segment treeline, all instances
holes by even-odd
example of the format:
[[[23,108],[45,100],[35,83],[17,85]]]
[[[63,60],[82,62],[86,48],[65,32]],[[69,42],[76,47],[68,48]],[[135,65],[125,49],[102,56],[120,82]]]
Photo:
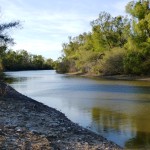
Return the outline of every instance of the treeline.
[[[11,71],[28,70],[34,70],[49,69],[53,69],[53,60],[51,59],[45,59],[43,56],[39,55],[34,55],[29,53],[25,50],[20,50],[16,51],[10,50],[8,49],[8,45],[13,45],[14,43],[14,41],[12,37],[10,36],[8,31],[9,31],[13,28],[17,28],[20,26],[20,22],[16,21],[16,22],[5,23],[1,23],[0,26],[0,72],[5,71]]]
[[[126,12],[131,16],[127,17],[122,16],[112,17],[109,13],[101,12],[96,20],[92,21],[91,24],[92,30],[88,33],[83,33],[76,37],[69,37],[69,42],[62,45],[63,49],[63,55],[57,60],[56,67],[57,71],[62,73],[69,72],[76,72],[92,74],[97,75],[114,75],[125,74],[146,75],[150,75],[150,4],[149,0],[143,0],[139,1],[133,1],[128,3],[126,7]]]
[[[12,50],[7,50],[4,55],[2,61],[3,69],[6,71],[10,71],[27,70],[38,70],[53,69],[53,60],[51,59],[46,59],[42,56],[40,55],[36,55],[30,54],[25,50],[14,51]]]

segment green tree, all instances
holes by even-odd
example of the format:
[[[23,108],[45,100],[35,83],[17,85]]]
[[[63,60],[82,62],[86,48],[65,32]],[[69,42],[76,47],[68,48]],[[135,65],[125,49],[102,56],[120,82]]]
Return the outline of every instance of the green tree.
[[[63,43],[63,51],[62,49],[63,54],[61,60],[57,60],[57,64],[59,71],[66,72],[78,72],[92,74],[101,74],[105,75],[120,74],[150,74],[150,2],[147,0],[143,0],[139,1],[133,1],[127,4],[126,9],[127,13],[128,13],[133,17],[128,18],[123,16],[112,17],[109,13],[105,12],[101,12],[98,18],[91,22],[92,31],[88,33],[84,33],[72,38],[70,37],[68,43]]]
[[[91,23],[93,32],[92,37],[93,35],[93,41],[95,44],[94,48],[100,51],[110,50],[115,47],[123,47],[126,42],[127,42],[127,37],[129,36],[130,22],[128,18],[126,17],[121,16],[113,17],[109,14],[105,12],[103,12],[99,14],[99,18],[95,20]]]
[[[133,17],[132,26],[131,36],[130,36],[126,45],[125,46],[128,50],[127,54],[124,61],[125,68],[125,72],[127,73],[136,74],[150,74],[150,6],[150,2],[146,0],[142,0],[144,1],[132,2],[130,2],[126,7],[127,12]]]
[[[145,18],[145,16],[149,14],[150,9],[149,8],[149,2],[150,4],[149,0],[140,0],[137,2],[138,1],[133,1],[129,2],[126,6],[126,12],[130,14],[135,20],[136,17],[139,21]]]
[[[10,30],[10,29],[18,27],[20,25],[19,21],[14,21],[16,22],[5,23],[1,23],[0,26],[0,67],[1,65],[0,70],[1,72],[3,68],[3,59],[5,54],[6,48],[7,50],[7,45],[12,44],[14,44],[14,40],[9,34],[8,30]]]

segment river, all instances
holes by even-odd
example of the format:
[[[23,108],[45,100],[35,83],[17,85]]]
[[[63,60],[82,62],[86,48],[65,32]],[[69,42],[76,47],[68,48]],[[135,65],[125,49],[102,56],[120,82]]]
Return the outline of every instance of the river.
[[[62,74],[58,74],[53,70],[50,71],[29,71],[7,72],[5,73],[7,77],[14,79],[10,83],[11,86],[23,94],[43,103],[51,107],[53,107],[62,112],[72,121],[97,133],[116,143],[121,146],[128,148],[150,148],[150,81],[133,81],[113,80],[95,79],[80,77],[70,76]]]

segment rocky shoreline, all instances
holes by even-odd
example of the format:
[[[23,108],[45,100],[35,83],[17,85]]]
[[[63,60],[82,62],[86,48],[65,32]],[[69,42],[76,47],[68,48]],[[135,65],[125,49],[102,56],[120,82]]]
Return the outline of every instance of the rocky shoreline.
[[[122,149],[121,147],[99,135],[96,134],[72,122],[62,113],[56,110],[25,96],[19,93],[12,88],[8,85],[4,83],[0,82],[0,149],[3,150],[33,150],[98,150],[102,149],[113,150],[117,150]]]

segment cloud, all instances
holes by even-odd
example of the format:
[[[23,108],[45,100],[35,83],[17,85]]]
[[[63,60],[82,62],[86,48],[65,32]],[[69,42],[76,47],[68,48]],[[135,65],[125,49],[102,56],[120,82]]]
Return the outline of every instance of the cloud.
[[[90,21],[96,19],[101,11],[107,11],[113,14],[122,13],[124,9],[124,5],[129,1],[127,0],[121,0],[123,1],[115,0],[113,2],[109,0],[102,1],[104,0],[70,0],[64,0],[66,1],[58,0],[52,1],[46,0],[42,1],[32,0],[0,0],[2,5],[1,7],[3,14],[2,20],[12,21],[13,20],[20,20],[22,23],[23,29],[18,31],[14,32],[12,36],[13,36],[17,44],[12,48],[17,49],[25,49],[36,54],[36,53],[40,53],[46,56],[51,57],[56,57],[56,54],[60,53],[61,49],[61,44],[67,41],[68,36],[76,36],[81,33],[90,31],[91,29],[90,25]],[[57,56],[58,58],[61,54]]]
[[[53,32],[61,34],[64,33],[70,33],[72,34],[81,32],[81,29],[85,28],[87,26],[86,23],[90,20],[86,18],[88,17],[78,16],[73,14],[68,14],[64,13],[60,14],[52,14],[54,15],[46,14],[45,14],[40,15],[45,17],[38,17],[36,20],[35,17],[33,17],[28,21],[30,22],[26,22],[26,24],[29,29],[32,25],[34,31],[42,32],[47,33],[45,32],[55,33]]]
[[[27,41],[27,40],[25,41],[21,41],[17,44],[13,46],[13,49],[16,50],[20,50],[24,49],[33,54],[43,55],[45,58],[49,58],[50,53],[51,54],[53,54],[53,56],[56,52],[57,56],[55,56],[52,58],[56,60],[58,56],[58,53],[60,53],[62,48],[61,49],[61,45],[60,44],[56,42],[54,43],[53,41],[49,41],[35,40],[31,40]],[[49,55],[47,55],[48,53]]]
[[[116,16],[120,14],[123,15],[125,15],[126,14],[125,9],[125,7],[128,3],[129,2],[132,0],[120,0],[122,1],[117,1],[116,3],[112,5],[113,10],[114,8],[114,13],[112,13]]]

